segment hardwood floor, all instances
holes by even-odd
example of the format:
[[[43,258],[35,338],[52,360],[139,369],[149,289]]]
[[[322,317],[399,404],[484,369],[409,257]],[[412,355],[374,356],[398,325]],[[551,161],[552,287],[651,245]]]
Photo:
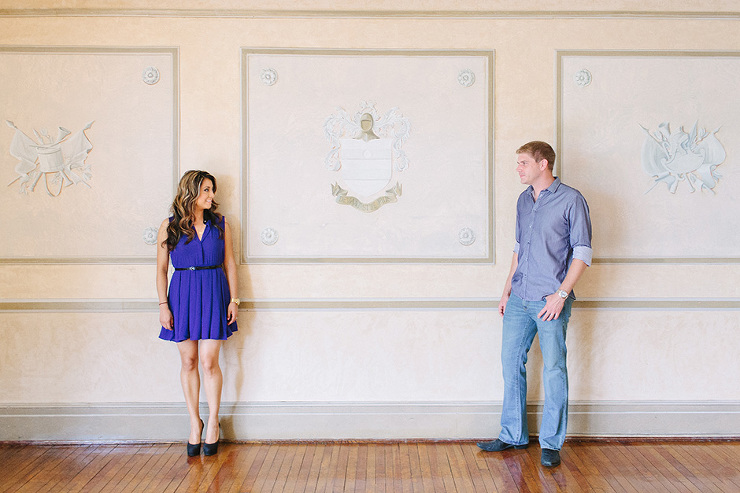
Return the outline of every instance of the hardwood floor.
[[[562,465],[550,469],[540,466],[540,449],[535,443],[526,450],[508,450],[502,453],[482,453],[472,442],[282,443],[222,443],[216,456],[187,458],[184,444],[128,444],[48,445],[0,444],[0,492],[80,491],[87,492],[379,492],[588,492],[740,492],[740,441],[567,441],[562,453]]]

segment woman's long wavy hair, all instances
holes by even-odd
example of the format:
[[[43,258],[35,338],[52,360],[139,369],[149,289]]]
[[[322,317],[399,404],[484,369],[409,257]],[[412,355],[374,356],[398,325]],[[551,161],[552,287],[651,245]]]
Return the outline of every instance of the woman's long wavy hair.
[[[171,252],[178,243],[183,235],[188,236],[187,244],[195,238],[194,222],[195,218],[195,206],[202,184],[205,179],[211,180],[214,193],[217,189],[216,179],[209,172],[197,170],[186,171],[180,180],[175,198],[170,209],[173,217],[167,228],[167,238],[163,244]],[[219,238],[223,237],[224,232],[220,225],[221,215],[216,212],[218,205],[214,199],[210,209],[204,209],[204,221],[208,221],[219,230]]]

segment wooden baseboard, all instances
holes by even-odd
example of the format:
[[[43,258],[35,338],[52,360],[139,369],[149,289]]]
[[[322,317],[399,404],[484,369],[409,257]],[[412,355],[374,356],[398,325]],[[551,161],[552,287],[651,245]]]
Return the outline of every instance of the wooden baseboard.
[[[222,403],[220,421],[224,439],[236,441],[424,441],[489,439],[498,435],[501,402],[459,402],[403,403],[262,402],[258,403]],[[87,405],[7,405],[0,408],[0,442],[61,442],[68,443],[171,442],[180,441],[189,423],[184,403],[117,404]],[[569,410],[568,436],[570,440],[588,440],[709,439],[718,440],[737,439],[740,428],[740,402],[571,402]],[[530,431],[535,434],[541,418],[542,403],[529,405]],[[207,409],[203,403],[202,414],[207,416]]]

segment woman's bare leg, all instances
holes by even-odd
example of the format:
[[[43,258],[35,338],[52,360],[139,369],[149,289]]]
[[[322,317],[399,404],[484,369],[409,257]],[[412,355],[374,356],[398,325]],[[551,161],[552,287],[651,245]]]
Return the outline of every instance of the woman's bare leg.
[[[218,340],[202,340],[200,350],[201,362],[204,374],[204,383],[206,395],[209,407],[209,416],[206,434],[205,443],[214,443],[218,441],[219,437],[219,425],[218,418],[220,407],[223,377],[219,364],[219,355],[222,341]]]
[[[190,428],[189,443],[196,444],[201,443],[201,422],[199,412],[199,404],[200,378],[198,368],[198,341],[188,340],[176,343],[180,353],[181,363],[181,382],[190,419]]]

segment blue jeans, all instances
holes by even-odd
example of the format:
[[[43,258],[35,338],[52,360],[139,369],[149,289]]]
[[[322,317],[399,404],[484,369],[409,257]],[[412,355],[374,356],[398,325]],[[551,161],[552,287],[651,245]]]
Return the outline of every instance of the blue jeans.
[[[568,380],[566,364],[566,332],[573,299],[568,298],[558,318],[550,321],[542,321],[537,316],[545,305],[545,301],[525,301],[512,294],[506,304],[503,322],[502,351],[502,361],[504,385],[504,396],[499,439],[512,445],[523,445],[529,442],[526,406],[527,389],[526,370],[527,355],[536,333],[538,333],[543,362],[543,378],[545,394],[545,401],[539,439],[540,447],[556,450],[560,450],[565,440],[568,404]]]

